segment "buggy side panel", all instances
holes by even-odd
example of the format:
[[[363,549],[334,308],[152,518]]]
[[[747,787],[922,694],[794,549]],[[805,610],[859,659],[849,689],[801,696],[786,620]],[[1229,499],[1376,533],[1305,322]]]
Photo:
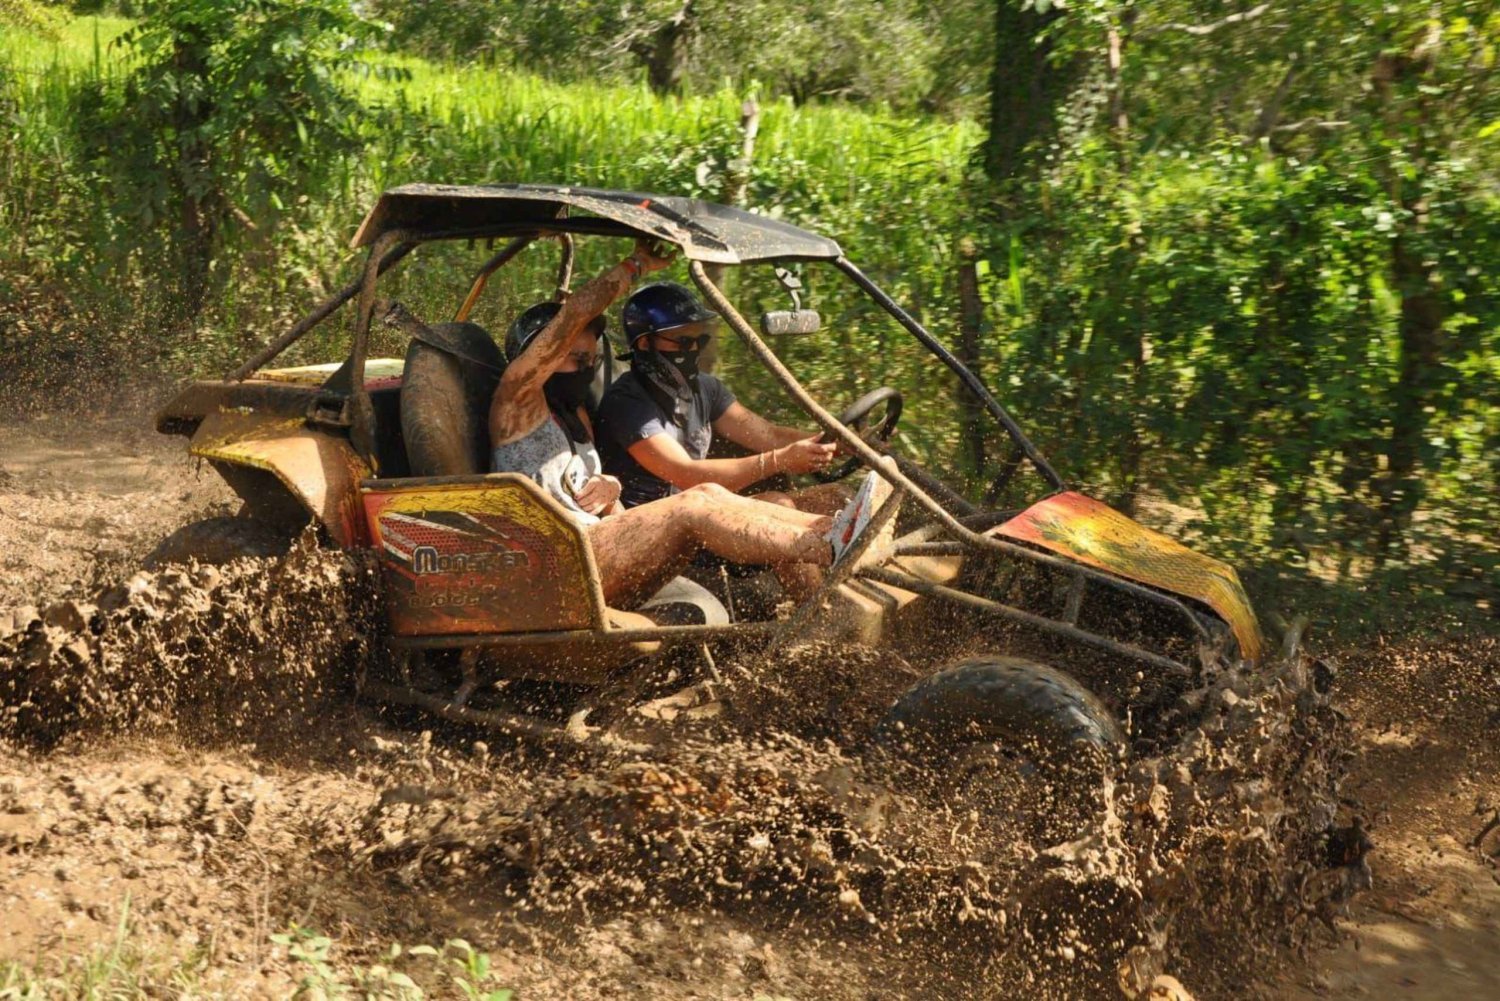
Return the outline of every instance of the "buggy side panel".
[[[606,626],[604,601],[597,570],[582,530],[530,479],[514,474],[365,481],[363,495],[368,527],[381,562],[392,630],[398,636],[477,634],[573,630],[603,630]]]
[[[1063,556],[1207,605],[1229,625],[1245,658],[1255,663],[1262,658],[1263,642],[1258,623],[1245,590],[1232,567],[1195,552],[1167,536],[1146,528],[1102,503],[1075,492],[1063,492],[1040,501],[996,529],[1002,536],[1041,547]]]
[[[221,465],[247,467],[268,472],[320,522],[339,546],[349,548],[364,544],[366,538],[356,485],[371,472],[345,439],[307,427],[303,418],[276,417],[225,410],[206,415],[191,438],[189,453]],[[246,497],[252,506],[259,501]]]

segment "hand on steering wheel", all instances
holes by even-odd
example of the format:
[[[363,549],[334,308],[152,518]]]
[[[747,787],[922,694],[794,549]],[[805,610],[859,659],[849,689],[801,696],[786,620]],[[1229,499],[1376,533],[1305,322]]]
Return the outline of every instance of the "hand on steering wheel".
[[[903,399],[899,391],[891,387],[880,387],[859,398],[839,415],[839,421],[867,442],[878,448],[889,442],[902,413]],[[822,471],[814,472],[813,476],[821,482],[833,482],[848,475],[861,465],[862,459],[852,455],[845,461]],[[885,403],[884,415],[876,422],[870,418]]]

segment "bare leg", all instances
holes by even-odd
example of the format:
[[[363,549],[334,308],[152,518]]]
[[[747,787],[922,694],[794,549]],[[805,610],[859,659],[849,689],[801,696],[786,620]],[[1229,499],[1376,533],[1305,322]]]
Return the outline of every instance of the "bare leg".
[[[747,510],[753,511],[753,516],[774,518],[798,527],[827,529],[829,518],[826,514],[810,512],[797,506],[786,493],[770,492],[753,495],[740,495],[726,491],[729,497],[728,504],[733,505],[749,502],[754,506]],[[699,488],[712,487],[719,490],[716,484],[703,484]]]
[[[644,599],[683,569],[699,551],[706,549],[732,562],[780,565],[800,563],[827,567],[831,561],[831,548],[823,536],[829,520],[736,495],[716,485],[708,484],[607,517],[587,530],[601,576],[606,603],[625,605]]]
[[[752,495],[760,500],[819,516],[832,516],[842,509],[852,495],[849,489],[840,484],[823,484],[790,492],[768,491]]]
[[[805,563],[786,563],[775,566],[774,571],[788,597],[797,602],[815,594],[822,582],[822,574],[817,566]],[[798,510],[806,513],[810,510],[793,498],[810,491],[801,491],[791,494],[775,491],[765,491],[750,496],[757,500],[786,509]],[[827,505],[830,509],[819,514],[833,514],[842,507],[845,499],[840,493],[835,504]]]

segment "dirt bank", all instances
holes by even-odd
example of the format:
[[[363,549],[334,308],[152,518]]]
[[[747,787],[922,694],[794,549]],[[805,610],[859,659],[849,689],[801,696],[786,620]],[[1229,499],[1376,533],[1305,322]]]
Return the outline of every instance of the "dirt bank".
[[[1127,768],[1083,768],[1075,774],[1098,808],[1081,841],[1058,814],[983,794],[994,785],[982,769],[957,783],[911,782],[864,746],[869,723],[917,669],[875,653],[815,651],[782,664],[726,663],[727,684],[699,691],[694,713],[661,706],[623,721],[632,747],[591,746],[547,756],[450,728],[427,735],[409,719],[387,718],[351,698],[373,631],[359,562],[304,546],[286,562],[208,572],[136,575],[133,560],[182,521],[228,508],[228,496],[206,472],[200,481],[174,441],[96,434],[85,446],[42,421],[1,431],[0,536],[8,551],[47,532],[48,569],[7,562],[0,642],[12,752],[0,772],[0,958],[50,973],[124,940],[143,979],[190,979],[211,994],[276,997],[304,979],[370,984],[403,971],[429,987],[480,974],[457,945],[438,957],[388,950],[463,938],[495,957],[484,983],[517,988],[522,998],[650,997],[1091,996],[1120,982],[1142,996],[1167,971],[1205,997],[1276,996],[1317,975],[1337,991],[1337,972],[1276,972],[1305,948],[1321,963],[1343,900],[1364,878],[1360,866],[1329,867],[1329,852],[1358,852],[1327,835],[1354,812],[1332,801],[1348,733],[1366,741],[1374,710],[1359,694],[1390,672],[1350,662],[1335,682],[1354,713],[1351,729],[1323,704],[1306,664],[1258,678],[1222,673],[1194,696],[1193,726]],[[1356,794],[1385,845],[1401,829],[1407,785],[1366,781]]]

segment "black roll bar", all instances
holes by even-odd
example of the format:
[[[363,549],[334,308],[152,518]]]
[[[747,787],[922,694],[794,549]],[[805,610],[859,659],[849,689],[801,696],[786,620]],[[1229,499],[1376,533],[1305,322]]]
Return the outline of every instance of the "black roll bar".
[[[914,337],[958,376],[966,389],[982,402],[991,415],[1001,424],[1025,456],[1054,489],[1059,491],[1067,489],[1065,482],[1035,447],[1018,424],[988,390],[979,378],[939,341],[846,257],[840,256],[833,263],[893,317]]]

